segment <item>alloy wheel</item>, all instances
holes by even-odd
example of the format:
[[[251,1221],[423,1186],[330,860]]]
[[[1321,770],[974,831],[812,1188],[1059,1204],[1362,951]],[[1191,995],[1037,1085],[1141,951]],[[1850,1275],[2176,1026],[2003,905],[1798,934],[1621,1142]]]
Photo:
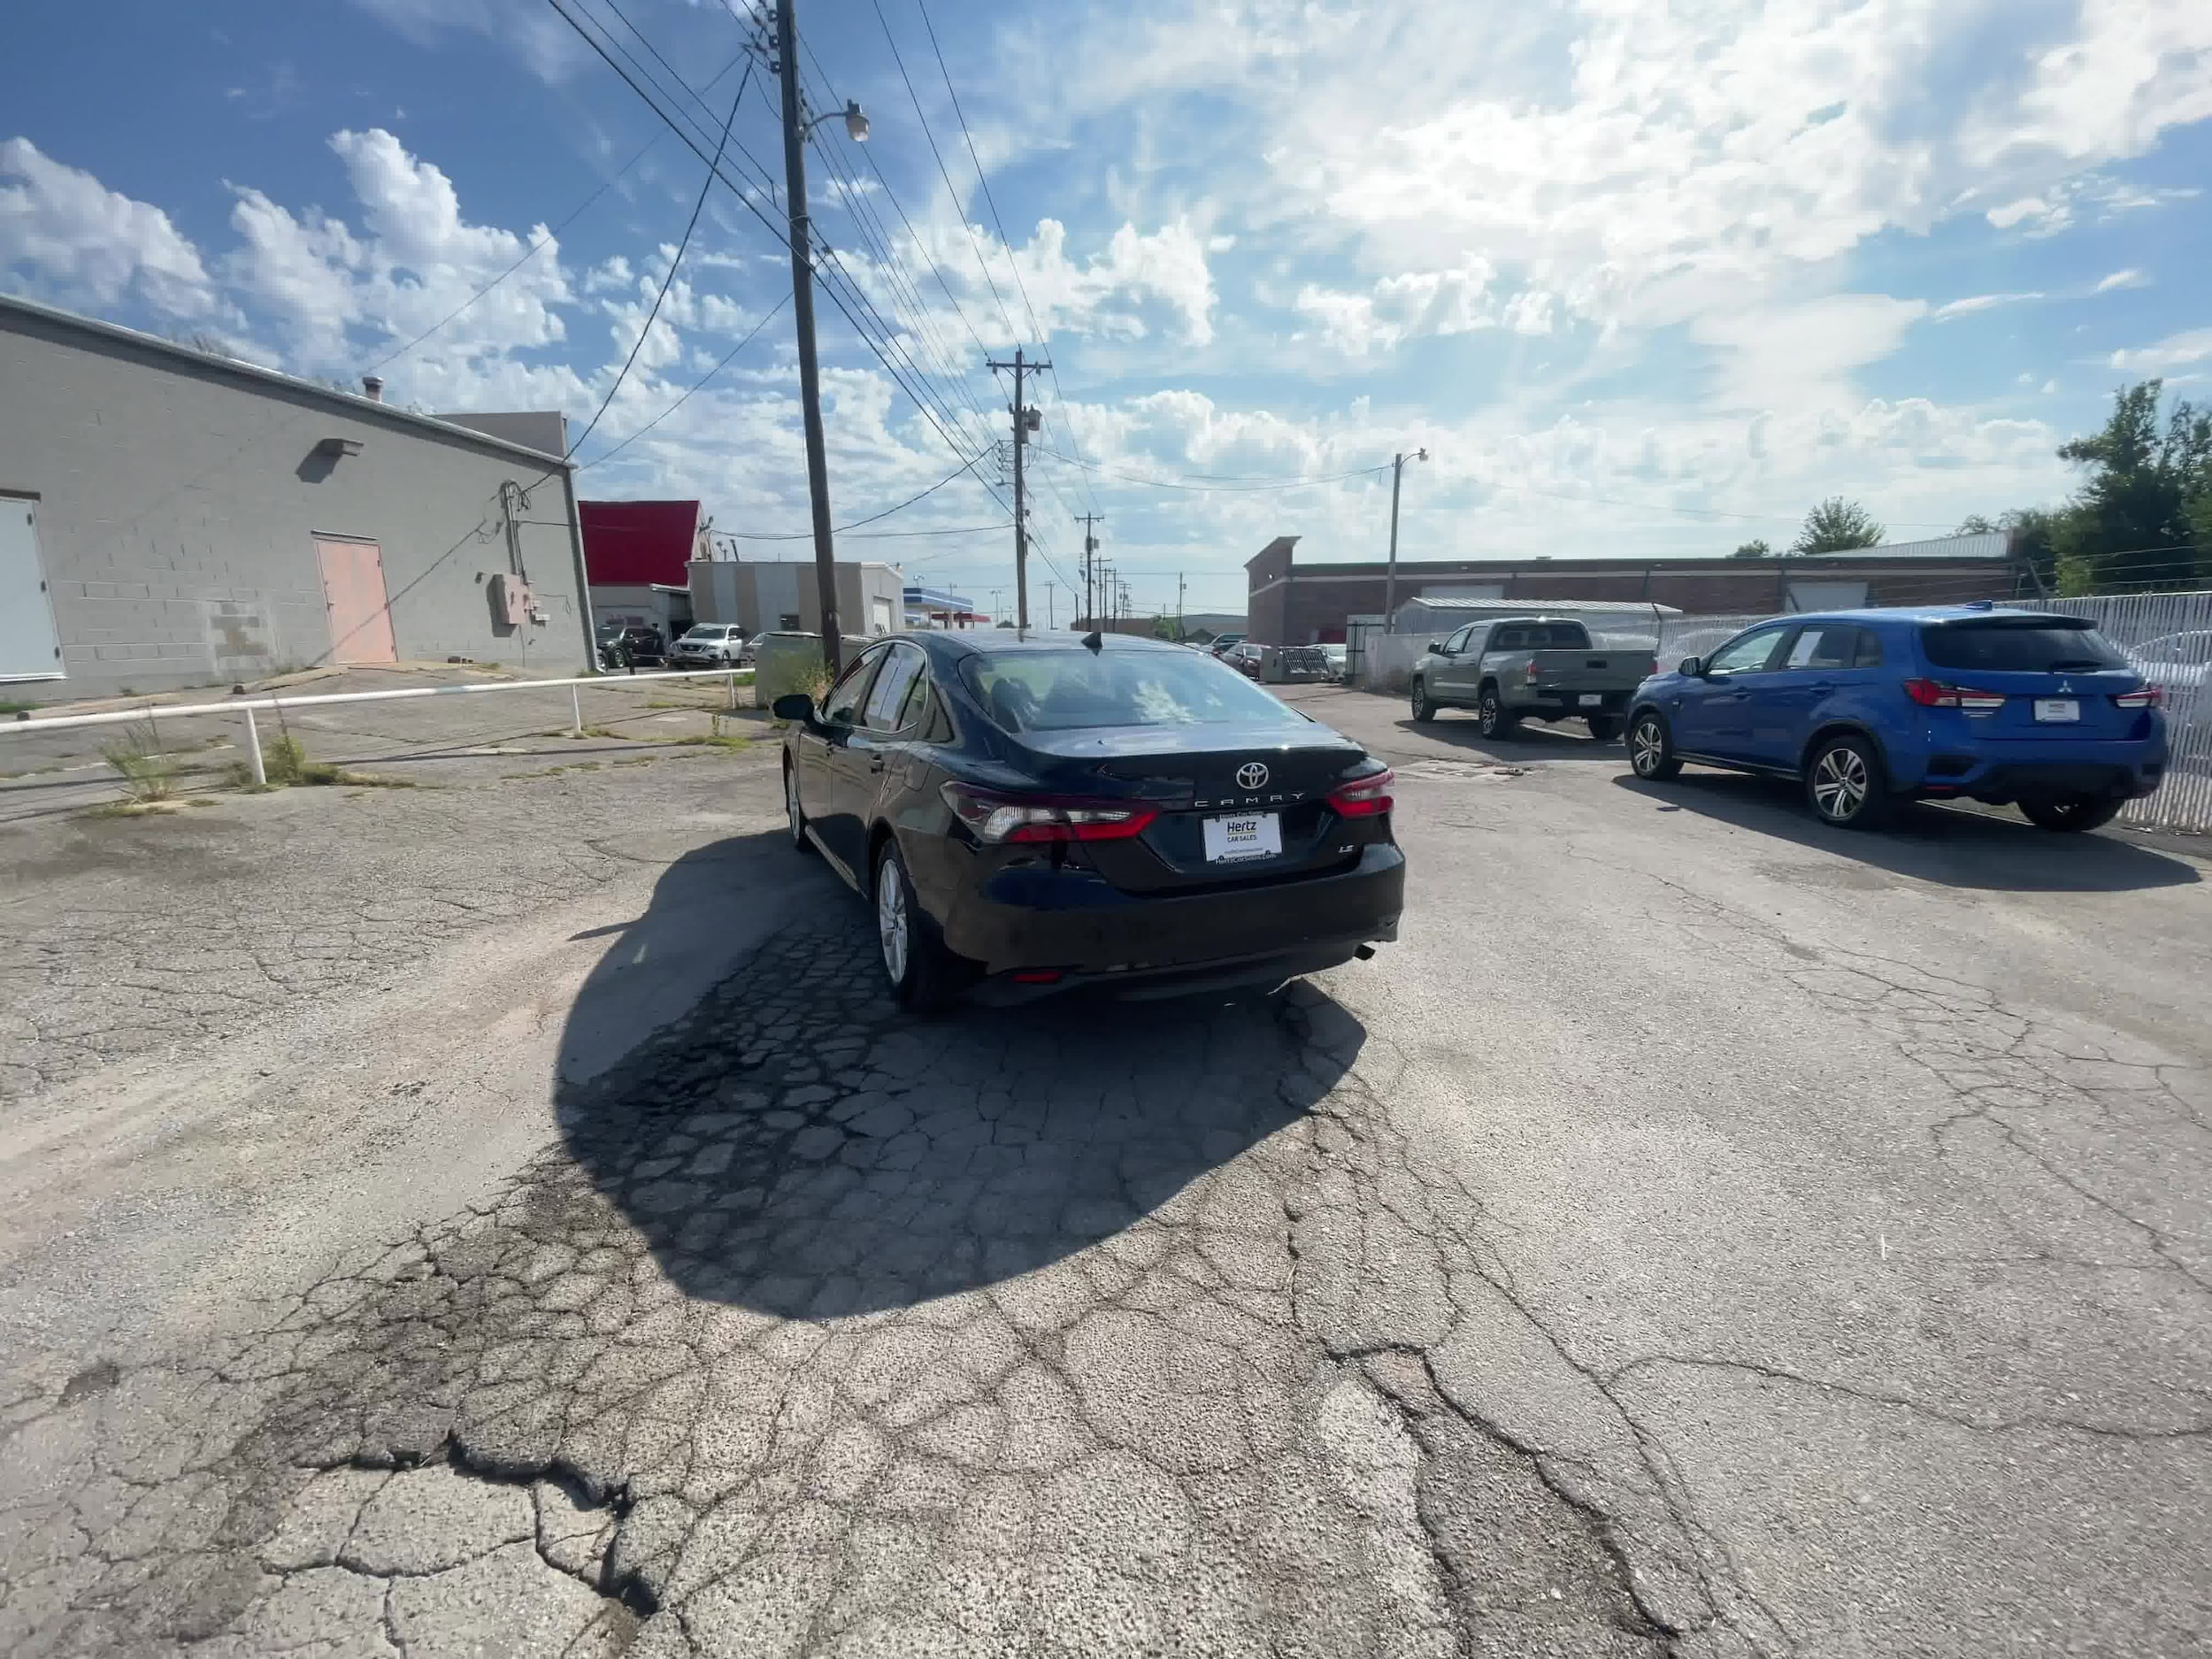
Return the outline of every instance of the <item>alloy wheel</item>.
[[[787,818],[791,837],[795,845],[802,845],[804,840],[803,817],[800,799],[795,768],[787,765],[785,772],[785,794]]]
[[[1638,722],[1631,734],[1630,744],[1632,767],[1639,776],[1648,778],[1657,770],[1664,756],[1664,738],[1655,720],[1647,718]]]
[[[1816,808],[1824,818],[1835,822],[1847,822],[1857,815],[1864,804],[1870,789],[1870,777],[1865,759],[1854,747],[1839,742],[1825,750],[1816,764],[1811,791]]]
[[[879,943],[886,971],[894,987],[902,984],[906,977],[910,947],[910,926],[905,883],[895,862],[887,856],[879,866],[876,906]]]

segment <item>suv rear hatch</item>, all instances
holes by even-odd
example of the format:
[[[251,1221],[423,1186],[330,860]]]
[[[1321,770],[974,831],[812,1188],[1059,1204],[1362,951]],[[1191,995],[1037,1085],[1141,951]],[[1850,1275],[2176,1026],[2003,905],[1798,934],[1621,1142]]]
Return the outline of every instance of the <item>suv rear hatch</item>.
[[[1939,691],[1917,696],[1980,693],[2002,703],[1978,707],[1966,695],[1931,706],[1931,714],[1959,720],[1970,735],[1997,741],[2108,741],[2140,738],[2148,731],[2148,711],[2142,706],[2124,706],[2116,699],[2141,691],[2143,680],[2087,620],[2065,617],[1996,614],[1924,625],[1920,630],[1921,649]]]

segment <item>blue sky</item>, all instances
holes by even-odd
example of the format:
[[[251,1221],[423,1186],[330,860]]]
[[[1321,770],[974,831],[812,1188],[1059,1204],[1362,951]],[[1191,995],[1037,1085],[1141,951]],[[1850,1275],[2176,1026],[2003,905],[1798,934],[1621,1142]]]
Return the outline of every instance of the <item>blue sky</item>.
[[[2066,491],[2055,445],[2096,421],[2115,385],[2156,373],[2195,396],[2212,369],[2212,8],[2170,1],[1467,6],[1298,0],[929,7],[990,191],[987,205],[916,1],[803,0],[800,20],[819,90],[863,102],[874,125],[865,156],[827,126],[810,155],[819,230],[926,380],[939,432],[826,299],[821,306],[834,515],[841,524],[905,501],[1003,432],[1005,390],[980,365],[1019,340],[1052,356],[1036,481],[1034,592],[1075,573],[1076,512],[1094,510],[1140,607],[1240,605],[1243,559],[1280,533],[1310,559],[1379,557],[1387,530],[1389,456],[1425,445],[1406,478],[1406,557],[1722,553],[1753,534],[1779,544],[1814,500],[1854,495],[1903,541]],[[515,274],[381,370],[393,398],[434,411],[559,406],[580,431],[634,344],[705,172],[543,0],[371,0],[196,9],[119,1],[98,11],[41,6],[17,22],[18,60],[40,65],[0,115],[0,286],[347,383],[447,315],[613,180]],[[718,187],[659,319],[581,459],[660,422],[582,480],[586,495],[698,495],[721,530],[773,535],[807,523],[788,311],[669,412],[788,292],[787,257],[743,204]],[[841,549],[983,596],[1012,585],[1005,508],[966,476],[871,529],[972,533],[844,540]],[[710,141],[744,73],[742,28],[720,0],[564,0],[653,65],[626,18],[682,77]],[[780,181],[776,121],[757,74],[732,133]],[[833,183],[844,167],[864,184],[864,226]]]

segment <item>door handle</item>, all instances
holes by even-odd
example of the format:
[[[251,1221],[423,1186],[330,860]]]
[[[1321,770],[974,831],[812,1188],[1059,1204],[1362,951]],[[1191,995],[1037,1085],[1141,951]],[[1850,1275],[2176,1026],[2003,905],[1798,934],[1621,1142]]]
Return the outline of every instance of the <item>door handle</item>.
[[[870,772],[881,772],[886,767],[886,757],[881,753],[874,753],[870,756],[869,767]]]
[[[1806,688],[1816,696],[1829,695],[1837,689],[1837,686],[1832,682],[1815,682]]]

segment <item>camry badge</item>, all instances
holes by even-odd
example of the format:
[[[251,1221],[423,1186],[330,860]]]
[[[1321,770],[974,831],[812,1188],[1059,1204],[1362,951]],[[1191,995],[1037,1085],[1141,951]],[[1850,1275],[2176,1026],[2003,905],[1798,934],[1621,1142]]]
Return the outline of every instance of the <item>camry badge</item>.
[[[1235,772],[1235,780],[1240,788],[1249,791],[1258,790],[1266,783],[1270,775],[1268,766],[1255,761],[1246,763]]]

